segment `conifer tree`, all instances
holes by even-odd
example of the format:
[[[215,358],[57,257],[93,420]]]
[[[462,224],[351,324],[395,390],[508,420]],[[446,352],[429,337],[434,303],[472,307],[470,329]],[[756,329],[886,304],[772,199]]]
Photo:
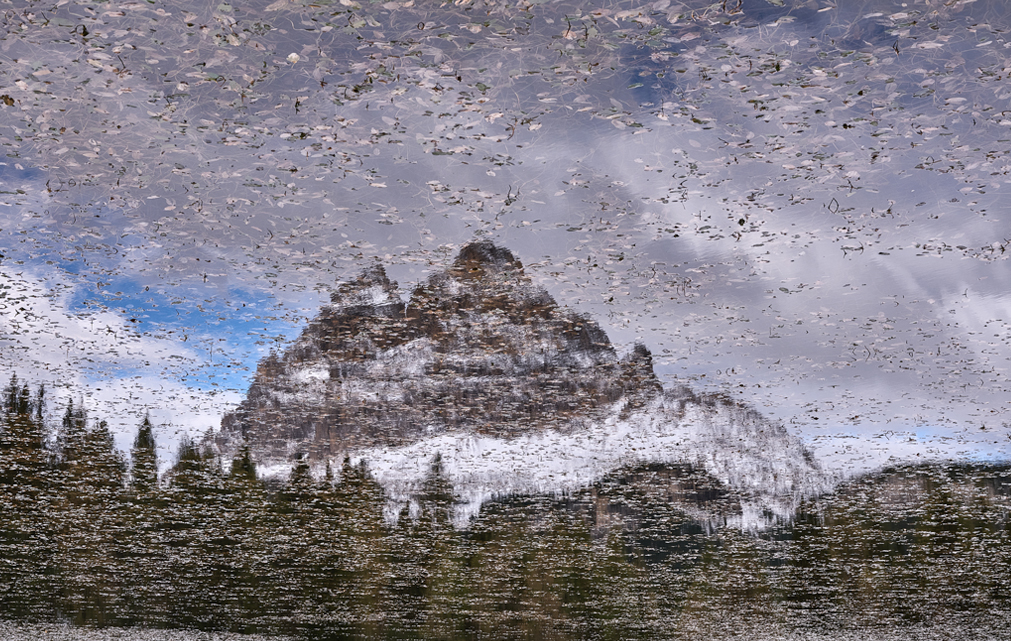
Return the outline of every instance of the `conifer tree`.
[[[169,472],[172,487],[178,490],[182,490],[204,498],[217,492],[221,487],[221,479],[220,468],[214,465],[214,455],[210,450],[196,443],[189,436],[184,436],[180,443],[176,458],[176,462]]]
[[[13,376],[2,392],[0,414],[0,561],[0,616],[42,616],[51,612],[57,585],[52,572],[53,552],[51,524],[51,471],[46,444],[46,428],[43,420],[44,388],[40,387],[33,400],[28,384]]]
[[[15,374],[4,392],[3,414],[0,418],[0,485],[12,489],[21,488],[16,493],[32,502],[48,484],[47,455],[45,447],[46,431],[42,415],[44,400],[44,388],[40,387],[34,402],[27,383],[20,384]]]
[[[319,598],[319,578],[328,553],[328,542],[333,533],[324,533],[324,515],[321,509],[320,492],[312,476],[309,464],[304,456],[294,463],[288,479],[277,496],[276,524],[268,539],[268,545],[273,557],[269,583],[274,591],[271,602],[286,613],[293,625],[284,633],[295,633],[305,629],[293,623],[306,617],[302,612],[313,607],[313,601]]]
[[[437,453],[433,459],[429,472],[422,487],[420,499],[422,506],[422,520],[430,520],[435,529],[444,529],[450,522],[453,516],[455,501],[452,485],[445,472],[441,453]]]
[[[119,596],[119,570],[116,551],[119,544],[114,533],[120,529],[121,522],[118,508],[124,487],[125,463],[104,420],[89,427],[85,408],[70,401],[64,414],[59,437],[56,531],[57,561],[61,590],[59,602],[61,611],[77,624],[89,623],[106,624],[113,618]]]
[[[135,495],[145,495],[155,490],[158,484],[157,453],[156,443],[153,432],[153,426],[147,414],[138,429],[131,453],[132,465],[131,486]]]
[[[248,443],[244,443],[238,450],[233,460],[229,474],[229,478],[235,483],[244,485],[245,484],[256,482],[258,477],[255,462],[252,457],[251,449]]]
[[[258,627],[250,622],[262,619],[264,612],[270,611],[270,584],[262,578],[268,574],[274,555],[266,540],[276,527],[276,516],[270,508],[266,486],[258,477],[256,464],[247,442],[239,447],[232,461],[230,470],[225,480],[221,504],[222,533],[212,553],[216,556],[219,581],[218,592],[227,592],[227,598],[221,609],[232,621],[242,622],[241,632],[256,632]]]
[[[106,421],[102,420],[85,432],[83,457],[89,466],[88,484],[94,497],[110,501],[116,499],[125,486],[126,462],[123,456],[116,448],[113,436]]]
[[[355,631],[348,636],[363,638],[378,638],[378,629],[386,625],[379,623],[388,613],[389,601],[382,598],[382,593],[387,590],[391,567],[389,550],[391,541],[384,519],[385,493],[369,471],[364,460],[355,465],[345,456],[329,499],[332,506],[330,531],[335,547],[336,566],[334,571],[335,583],[325,588],[339,595],[350,611],[348,617],[356,623]],[[411,520],[405,516],[405,522]]]
[[[328,489],[332,489],[334,481],[334,477],[332,468],[331,463],[327,458],[325,466],[324,480],[324,484]]]
[[[417,561],[424,567],[424,606],[428,625],[421,630],[421,637],[428,637],[442,630],[465,631],[477,625],[473,604],[475,578],[470,564],[467,541],[453,525],[457,503],[454,489],[445,469],[440,453],[434,457],[421,493],[421,514],[414,538],[418,553]]]
[[[123,488],[125,469],[125,462],[115,446],[113,438],[105,422],[101,421],[88,428],[87,413],[83,406],[75,406],[72,400],[67,405],[58,439],[58,467],[60,471],[60,488],[62,497],[76,505],[103,503],[113,499]]]
[[[56,443],[57,450],[56,454],[59,469],[66,474],[70,467],[77,466],[81,458],[81,451],[87,424],[87,410],[79,404],[76,408],[72,398],[68,401],[57,436]]]
[[[201,629],[212,629],[225,625],[229,588],[216,584],[220,567],[221,543],[225,541],[223,501],[226,495],[220,463],[210,449],[185,436],[180,443],[175,464],[166,475],[171,479],[165,496],[172,509],[160,510],[160,544],[163,548],[158,578],[171,586],[166,596],[167,606],[175,623]]]
[[[281,495],[282,499],[289,504],[288,507],[292,508],[296,507],[298,503],[302,503],[311,500],[316,489],[314,481],[312,477],[309,464],[305,457],[301,457],[292,468],[289,478]]]
[[[160,589],[160,572],[164,565],[165,546],[162,517],[167,506],[162,488],[158,484],[158,467],[156,443],[150,418],[146,415],[138,428],[131,451],[131,472],[125,508],[123,533],[120,538],[119,553],[125,567],[123,571],[130,587],[124,594],[125,612],[122,619],[124,625],[161,624],[167,619],[164,591]]]
[[[423,638],[431,629],[423,629],[424,622],[440,616],[442,612],[432,610],[433,598],[441,599],[447,569],[451,566],[457,538],[451,524],[455,500],[452,488],[443,466],[441,455],[437,454],[433,459],[427,476],[419,494],[420,511],[416,519],[412,519],[407,510],[403,512],[395,530],[391,534],[388,584],[385,591],[385,609],[399,614],[390,621],[399,633],[410,637]]]

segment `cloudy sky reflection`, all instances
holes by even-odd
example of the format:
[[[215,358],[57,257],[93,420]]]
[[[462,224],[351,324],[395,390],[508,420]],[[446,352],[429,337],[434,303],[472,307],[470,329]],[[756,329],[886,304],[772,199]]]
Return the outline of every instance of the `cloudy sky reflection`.
[[[789,424],[835,465],[863,467],[897,456],[1006,457],[1011,443],[1009,230],[1011,21],[1005,2],[747,0],[736,10],[703,2],[605,3],[335,3],[279,0],[243,3],[163,2],[19,9],[5,13],[0,50],[1,145],[0,242],[5,288],[0,354],[10,370],[58,385],[61,399],[82,392],[93,410],[124,430],[124,444],[146,408],[156,409],[165,433],[202,432],[243,392],[258,358],[292,338],[337,281],[379,258],[405,290],[451,258],[460,244],[482,235],[510,247],[560,302],[593,314],[623,349],[640,339],[651,348],[664,381],[725,392]]]

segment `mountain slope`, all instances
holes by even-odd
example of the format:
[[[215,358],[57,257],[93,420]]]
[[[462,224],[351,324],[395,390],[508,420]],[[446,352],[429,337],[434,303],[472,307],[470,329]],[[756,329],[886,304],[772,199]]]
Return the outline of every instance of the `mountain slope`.
[[[261,363],[244,402],[223,420],[218,444],[228,449],[247,441],[265,466],[286,470],[292,457],[306,455],[316,463],[347,457],[365,461],[387,490],[392,507],[413,501],[437,456],[460,501],[459,518],[472,514],[487,498],[514,493],[558,492],[583,487],[618,469],[653,463],[695,465],[742,498],[742,524],[755,520],[745,512],[787,514],[799,497],[823,490],[828,483],[800,441],[754,412],[725,399],[695,396],[687,387],[664,392],[654,373],[649,351],[641,344],[621,358],[595,321],[558,305],[548,293],[532,284],[512,252],[488,242],[474,242],[463,247],[452,266],[427,278],[404,302],[380,265],[368,268],[356,280],[342,284],[326,306],[283,355],[272,355]]]
[[[503,436],[549,426],[562,427],[576,418],[585,419],[624,396],[634,403],[659,390],[648,351],[640,347],[621,360],[596,322],[558,306],[548,293],[534,286],[510,251],[485,242],[466,245],[450,269],[432,276],[403,303],[381,266],[370,267],[355,281],[343,284],[318,316],[282,356],[272,356],[261,363],[244,403],[224,420],[223,431],[246,438],[260,452],[274,457],[303,452],[315,459],[337,455],[359,446],[401,446],[422,437],[460,429]]]

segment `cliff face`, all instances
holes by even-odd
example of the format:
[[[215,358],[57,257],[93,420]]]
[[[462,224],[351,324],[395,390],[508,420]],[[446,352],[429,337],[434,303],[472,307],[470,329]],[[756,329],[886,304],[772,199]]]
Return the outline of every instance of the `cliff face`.
[[[356,280],[342,284],[327,305],[286,352],[263,360],[243,404],[223,420],[218,445],[229,450],[241,442],[249,443],[264,469],[287,470],[293,456],[307,455],[316,463],[345,457],[365,461],[386,491],[394,513],[418,495],[436,459],[457,493],[459,519],[464,520],[490,498],[517,493],[565,492],[590,486],[606,476],[649,465],[689,465],[738,498],[737,515],[718,518],[752,528],[772,516],[788,516],[799,499],[825,490],[831,485],[800,441],[752,410],[723,397],[696,395],[685,387],[664,391],[656,378],[649,351],[639,344],[627,355],[619,356],[600,327],[591,319],[559,306],[546,291],[534,286],[511,251],[486,242],[466,245],[450,267],[429,277],[403,301],[380,265],[367,269]]]
[[[547,428],[568,429],[575,419],[591,420],[620,398],[634,408],[659,391],[649,352],[641,345],[621,359],[595,321],[559,306],[547,292],[534,286],[510,251],[485,241],[465,245],[451,267],[430,277],[403,302],[381,266],[369,267],[357,280],[342,284],[328,305],[284,354],[262,361],[244,403],[222,421],[224,435],[247,440],[262,455],[271,458],[304,452],[314,459],[337,456],[364,447],[398,446],[451,431],[506,437]]]

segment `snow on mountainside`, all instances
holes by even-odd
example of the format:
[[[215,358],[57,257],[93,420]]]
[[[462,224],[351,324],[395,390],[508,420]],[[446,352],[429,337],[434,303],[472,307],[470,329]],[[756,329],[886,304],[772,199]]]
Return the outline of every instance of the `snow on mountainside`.
[[[491,498],[510,494],[555,493],[584,487],[617,470],[652,464],[690,465],[705,471],[741,499],[740,525],[755,525],[768,515],[788,516],[799,499],[828,489],[829,483],[800,441],[755,412],[723,398],[695,396],[687,387],[664,392],[654,374],[650,352],[641,344],[621,358],[595,321],[558,305],[547,292],[533,285],[512,253],[489,242],[474,242],[463,247],[453,265],[419,285],[405,303],[381,266],[369,267],[357,280],[340,285],[328,305],[283,355],[273,355],[262,361],[244,402],[223,420],[217,444],[227,451],[248,442],[265,470],[286,471],[292,458],[305,455],[316,463],[348,457],[364,461],[388,493],[392,508],[412,502],[437,456],[457,495],[461,522]]]
[[[439,456],[442,470],[456,490],[458,503],[457,520],[462,525],[489,499],[507,495],[569,492],[587,487],[616,470],[633,470],[649,464],[692,465],[702,469],[739,498],[740,514],[720,517],[723,522],[751,530],[777,520],[789,518],[800,499],[827,491],[831,485],[828,478],[820,473],[807,451],[780,426],[768,423],[758,414],[720,398],[698,398],[684,387],[653,397],[646,406],[628,414],[620,402],[601,420],[587,424],[578,430],[541,430],[505,438],[462,432],[447,433],[396,448],[367,448],[356,452],[356,460],[365,460],[374,476],[386,489],[394,511],[420,493],[435,456]],[[718,515],[697,511],[696,516],[707,519]]]

